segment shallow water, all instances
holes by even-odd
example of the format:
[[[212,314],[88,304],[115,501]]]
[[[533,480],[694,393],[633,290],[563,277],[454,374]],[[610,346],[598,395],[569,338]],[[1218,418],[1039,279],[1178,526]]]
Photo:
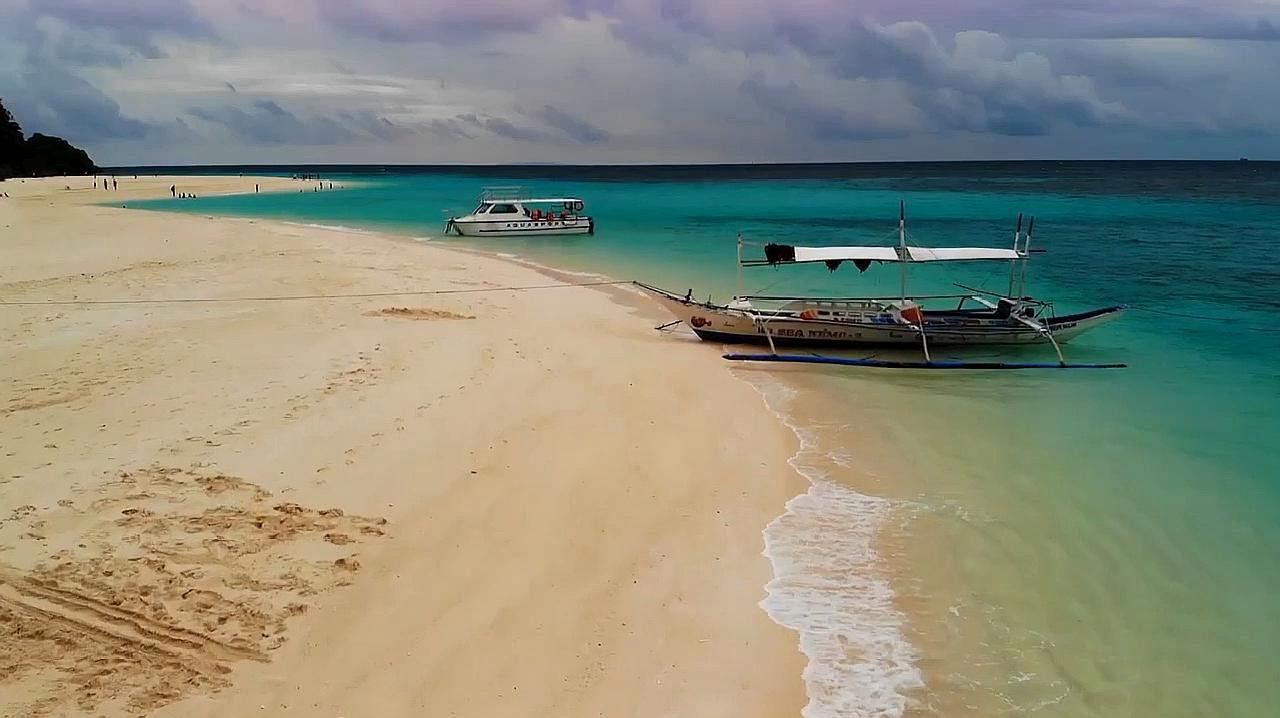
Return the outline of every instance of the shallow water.
[[[1066,345],[1071,360],[1129,362],[1131,369],[1108,372],[932,372],[814,369],[738,369],[801,434],[805,447],[793,463],[815,483],[765,533],[778,575],[764,604],[780,622],[797,628],[811,657],[809,716],[1048,714],[1066,716],[1271,715],[1280,701],[1280,619],[1280,463],[1273,444],[1280,431],[1280,268],[1273,249],[1280,236],[1280,164],[1250,163],[1017,163],[714,168],[463,168],[334,175],[335,184],[362,179],[369,184],[342,192],[283,193],[143,203],[152,207],[393,230],[429,241],[460,242],[573,270],[601,272],[725,299],[735,288],[735,238],[818,243],[892,242],[899,198],[906,201],[909,230],[918,244],[1008,246],[1017,212],[1037,214],[1035,244],[1048,250],[1030,263],[1029,294],[1054,299],[1059,313],[1124,301],[1134,308],[1124,318]],[[465,212],[482,184],[524,184],[540,192],[584,196],[600,230],[593,238],[464,240],[441,238],[445,207]],[[897,269],[748,269],[743,284],[748,291],[889,294],[898,292]],[[953,282],[1004,290],[1008,266],[974,264],[913,270],[912,291],[953,293]],[[1019,357],[1050,359],[1050,350],[1030,349]]]

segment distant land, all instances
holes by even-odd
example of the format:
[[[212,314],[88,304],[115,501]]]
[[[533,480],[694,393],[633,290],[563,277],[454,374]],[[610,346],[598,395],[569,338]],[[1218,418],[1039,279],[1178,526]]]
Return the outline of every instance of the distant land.
[[[25,137],[20,125],[0,100],[0,181],[8,178],[63,175],[84,175],[96,173],[98,169],[85,150],[75,147],[62,138],[35,133],[29,138]]]

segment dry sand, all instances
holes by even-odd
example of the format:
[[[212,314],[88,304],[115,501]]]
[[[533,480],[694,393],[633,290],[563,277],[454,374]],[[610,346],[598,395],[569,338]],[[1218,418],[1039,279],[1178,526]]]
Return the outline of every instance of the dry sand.
[[[650,329],[663,315],[621,292],[573,287],[409,297],[293,301],[0,307],[0,715],[329,716],[796,716],[804,702],[797,638],[756,607],[770,574],[759,531],[803,485],[786,463],[796,440],[722,364],[715,347],[677,342]],[[109,194],[80,178],[0,182],[0,301],[208,298],[445,288],[488,289],[555,281],[526,266],[393,238],[258,221],[196,217],[92,206],[166,194],[173,182],[198,194],[298,187],[288,179],[126,178]]]

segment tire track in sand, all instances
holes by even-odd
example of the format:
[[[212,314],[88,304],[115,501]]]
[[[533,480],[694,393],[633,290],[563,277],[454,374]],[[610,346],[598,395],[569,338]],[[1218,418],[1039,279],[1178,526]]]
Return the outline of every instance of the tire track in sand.
[[[204,665],[221,674],[230,670],[224,664],[242,660],[268,661],[267,657],[262,651],[230,645],[191,630],[164,624],[138,613],[110,605],[78,593],[21,577],[8,571],[0,570],[0,601],[12,610],[36,615],[41,618],[95,639],[138,647],[155,654],[192,661],[197,665]]]

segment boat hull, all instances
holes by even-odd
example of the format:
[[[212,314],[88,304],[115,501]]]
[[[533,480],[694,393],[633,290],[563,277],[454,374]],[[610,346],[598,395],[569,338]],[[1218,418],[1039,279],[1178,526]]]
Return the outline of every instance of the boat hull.
[[[464,219],[454,219],[450,225],[459,235],[477,237],[553,236],[594,234],[594,220],[589,217],[578,217],[566,220],[534,220],[527,218],[509,221],[505,220],[497,221],[488,220],[482,221],[472,221]]]
[[[911,325],[812,319],[768,314],[687,300],[683,297],[642,285],[644,289],[657,296],[674,316],[684,322],[702,340],[729,344],[771,345],[778,347],[845,348],[856,347],[919,347],[921,343],[920,331]],[[1028,345],[1049,343],[1049,338],[1042,332],[1014,320],[996,320],[934,313],[940,319],[931,319],[926,311],[925,334],[930,347],[940,346]],[[1065,343],[1084,332],[1118,318],[1124,307],[1116,306],[1075,315],[1042,320],[1057,343]]]

